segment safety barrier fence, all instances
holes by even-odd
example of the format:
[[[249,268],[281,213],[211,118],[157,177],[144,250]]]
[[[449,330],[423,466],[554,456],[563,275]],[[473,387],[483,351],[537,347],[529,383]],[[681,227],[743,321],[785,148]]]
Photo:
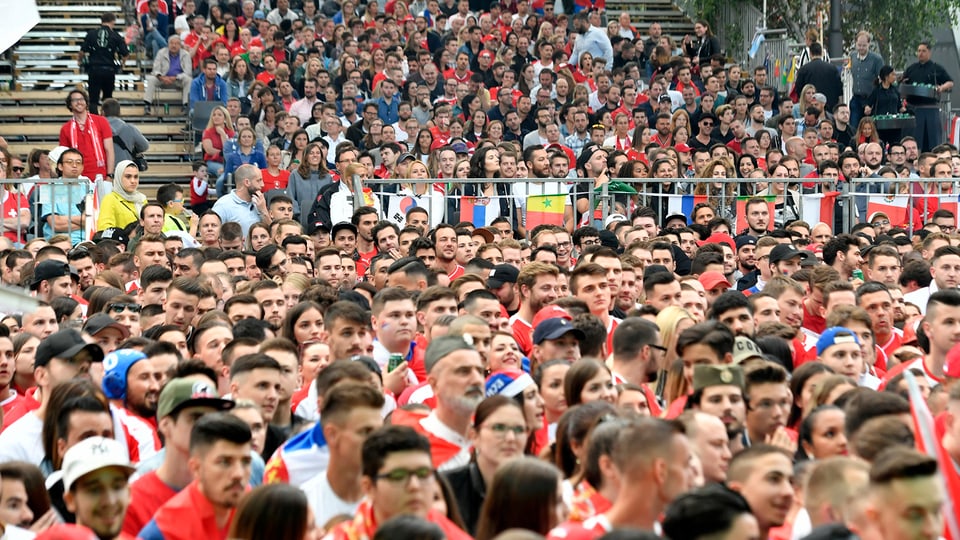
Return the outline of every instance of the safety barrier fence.
[[[680,178],[658,179],[614,179],[599,186],[591,179],[465,179],[365,180],[366,202],[374,201],[384,218],[404,227],[407,213],[415,206],[426,209],[431,224],[469,222],[481,228],[501,216],[528,232],[541,223],[565,226],[571,229],[588,224],[602,228],[611,216],[621,215],[627,217],[638,207],[647,206],[653,209],[663,225],[668,216],[682,214],[689,223],[699,217],[704,223],[708,215],[727,219],[735,235],[751,227],[755,232],[781,227],[794,220],[803,220],[812,225],[824,221],[838,232],[846,231],[878,212],[887,215],[891,226],[917,230],[938,209],[948,209],[958,216],[958,191],[955,179],[902,179],[866,178],[843,182],[827,178],[777,179],[702,179]],[[348,216],[354,209],[341,209],[340,217]],[[331,216],[332,223],[344,220]],[[700,209],[705,203],[712,211]]]

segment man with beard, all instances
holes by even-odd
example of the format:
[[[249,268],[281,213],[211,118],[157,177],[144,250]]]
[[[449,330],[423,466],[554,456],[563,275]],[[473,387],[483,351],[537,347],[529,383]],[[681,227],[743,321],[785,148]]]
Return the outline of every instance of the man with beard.
[[[526,355],[531,354],[534,344],[532,338],[533,329],[532,322],[537,313],[545,306],[557,299],[559,271],[555,266],[546,263],[532,262],[523,267],[516,280],[516,289],[520,299],[519,310],[509,319],[514,338],[521,350]]]
[[[433,231],[431,240],[434,242],[436,251],[436,265],[443,269],[447,273],[447,277],[451,282],[465,273],[465,269],[456,260],[458,248],[457,233],[455,228],[448,224],[440,224]]]
[[[468,437],[476,407],[484,398],[484,366],[479,352],[459,336],[449,335],[434,339],[427,348],[425,355],[425,364],[428,382],[436,398],[436,407],[428,416],[399,410],[394,413],[393,424],[408,425],[429,438],[433,466],[440,471],[450,470],[468,464],[471,458],[472,443]]]
[[[863,261],[859,243],[856,237],[848,234],[842,234],[836,236],[828,241],[823,248],[823,259],[824,263],[832,267],[839,273],[842,280],[848,281],[851,279],[853,271],[859,269]]]
[[[637,317],[631,317],[623,320],[614,333],[611,369],[615,385],[627,383],[636,385],[643,389],[651,415],[660,416],[661,410],[655,394],[647,385],[655,377],[659,364],[666,349],[662,344],[659,329],[653,322]]]
[[[576,65],[581,54],[587,52],[594,58],[604,58],[607,66],[613,67],[614,63],[613,50],[610,39],[604,31],[591,25],[589,18],[589,11],[584,10],[573,17],[574,31],[579,34],[570,57],[570,63]]]
[[[369,206],[363,206],[355,211],[351,217],[351,223],[356,230],[357,271],[359,275],[365,275],[369,267],[371,259],[378,254],[373,238],[372,230],[379,221],[379,215],[377,209]]]
[[[550,167],[550,159],[547,151],[541,144],[533,144],[524,149],[522,158],[526,164],[530,176],[542,181],[519,182],[512,184],[512,193],[524,222],[526,221],[526,209],[528,196],[547,195],[568,195],[570,188],[566,182],[560,181],[542,182],[553,177]],[[564,197],[564,225],[567,230],[574,230],[572,202],[569,197]],[[525,226],[522,231],[527,232]]]
[[[132,349],[119,349],[106,355],[103,362],[104,372],[102,388],[107,398],[111,400],[115,406],[114,411],[118,420],[124,427],[126,432],[137,442],[140,460],[148,459],[161,449],[161,444],[156,432],[155,420],[160,390],[155,367],[142,352]]]
[[[62,465],[64,494],[63,498],[67,509],[76,515],[76,525],[91,529],[99,539],[108,540],[126,537],[121,532],[124,516],[131,501],[131,494],[128,480],[135,470],[131,464],[126,450],[121,443],[113,439],[96,436],[87,438],[65,452]]]
[[[265,199],[262,194],[264,183],[260,169],[253,165],[241,165],[234,173],[236,188],[229,194],[218,199],[212,208],[224,223],[229,222],[235,222],[240,224],[243,231],[248,231],[253,224],[262,221],[268,224],[271,220]]]
[[[96,278],[98,273],[98,268],[94,263],[89,250],[85,248],[71,250],[68,254],[69,263],[75,268],[79,278],[79,289],[78,294],[90,287]]]
[[[727,291],[722,294],[713,302],[710,313],[710,318],[719,321],[729,328],[737,336],[744,336],[752,339],[755,332],[755,327],[753,311],[747,298],[740,291]]]
[[[736,261],[737,267],[733,277],[735,282],[753,274],[756,270],[756,260],[757,238],[750,235],[740,235],[735,238],[736,252]]]
[[[747,225],[747,230],[743,233],[757,237],[767,234],[771,223],[770,206],[766,200],[762,198],[752,198],[746,202],[745,209]]]
[[[192,483],[164,504],[137,537],[147,540],[170,538],[220,538],[223,530],[229,530],[237,504],[248,489],[251,464],[251,431],[247,423],[238,417],[223,412],[207,413],[197,421],[190,435],[190,452],[189,465],[195,479]]]
[[[743,373],[739,366],[709,364],[695,366],[693,373],[693,391],[688,400],[688,407],[719,418],[725,427],[732,450],[739,449],[746,415],[746,406],[743,394]]]

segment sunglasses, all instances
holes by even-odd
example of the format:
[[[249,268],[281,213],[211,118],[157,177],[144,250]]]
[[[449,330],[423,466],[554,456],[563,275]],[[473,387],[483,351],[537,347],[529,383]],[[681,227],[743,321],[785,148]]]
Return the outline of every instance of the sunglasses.
[[[117,314],[121,313],[125,310],[128,310],[134,313],[140,313],[142,308],[141,305],[133,303],[112,303],[107,305],[107,309],[112,312]]]
[[[25,167],[20,166],[22,167],[12,167],[12,170],[15,172],[20,173],[24,172],[25,168]]]

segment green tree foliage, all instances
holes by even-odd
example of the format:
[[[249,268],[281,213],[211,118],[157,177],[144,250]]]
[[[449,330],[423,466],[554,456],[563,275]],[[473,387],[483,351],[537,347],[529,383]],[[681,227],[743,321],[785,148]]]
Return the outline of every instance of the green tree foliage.
[[[882,56],[892,65],[900,69],[915,61],[915,50],[919,40],[931,38],[934,28],[956,25],[960,0],[849,0],[844,2],[843,13],[844,44],[852,44],[856,33],[864,28],[872,33]]]

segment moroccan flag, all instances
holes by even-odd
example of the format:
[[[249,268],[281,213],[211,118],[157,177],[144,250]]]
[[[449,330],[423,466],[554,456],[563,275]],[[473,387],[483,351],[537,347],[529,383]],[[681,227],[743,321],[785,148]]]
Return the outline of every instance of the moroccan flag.
[[[812,226],[821,222],[828,224],[833,228],[836,202],[839,192],[832,191],[819,194],[806,194],[801,196],[802,214],[801,219]]]
[[[735,232],[738,234],[747,229],[748,226],[746,218],[746,203],[753,198],[761,198],[766,200],[768,206],[769,214],[767,230],[774,230],[775,196],[766,196],[764,197],[738,197],[736,203],[736,219]]]
[[[535,195],[527,197],[525,225],[528,232],[541,224],[559,225],[563,225],[563,220],[566,195]]]
[[[475,227],[486,227],[495,219],[499,217],[500,211],[499,200],[485,197],[466,196],[461,199],[460,208],[460,220],[472,222]]]
[[[960,511],[960,477],[950,456],[946,452],[937,436],[933,418],[914,376],[911,371],[907,370],[902,373],[908,384],[908,391],[917,450],[937,460],[940,473],[939,477],[944,484],[944,491],[946,498],[943,511],[944,519],[944,537],[955,540],[960,539],[960,526],[958,526],[957,516]]]

